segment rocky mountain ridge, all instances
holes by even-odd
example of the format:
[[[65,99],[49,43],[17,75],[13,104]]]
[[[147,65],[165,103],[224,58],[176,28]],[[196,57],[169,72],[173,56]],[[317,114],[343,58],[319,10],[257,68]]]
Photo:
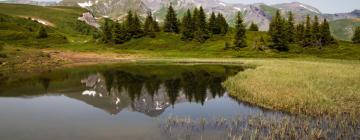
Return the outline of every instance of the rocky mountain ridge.
[[[284,15],[290,11],[294,13],[296,22],[304,22],[306,15],[314,16],[315,15],[319,16],[320,20],[325,18],[330,21],[334,21],[348,19],[360,19],[360,10],[356,10],[347,13],[327,14],[322,12],[313,6],[297,2],[286,3],[271,5],[267,5],[263,3],[246,4],[236,3],[227,3],[220,0],[63,0],[57,3],[52,2],[46,3],[42,2],[40,3],[36,3],[31,0],[8,0],[9,3],[21,3],[39,5],[48,5],[71,6],[78,6],[89,10],[94,15],[99,18],[104,17],[108,17],[113,19],[122,20],[129,10],[135,11],[141,16],[145,17],[148,11],[152,11],[159,22],[162,22],[165,17],[168,5],[172,4],[178,15],[180,17],[185,13],[187,9],[191,9],[202,6],[207,14],[214,12],[222,13],[231,25],[234,23],[234,18],[238,10],[242,12],[246,23],[249,24],[252,22],[257,23],[262,31],[268,30],[271,19],[277,10],[281,10]],[[346,34],[351,34],[352,30],[351,30]]]

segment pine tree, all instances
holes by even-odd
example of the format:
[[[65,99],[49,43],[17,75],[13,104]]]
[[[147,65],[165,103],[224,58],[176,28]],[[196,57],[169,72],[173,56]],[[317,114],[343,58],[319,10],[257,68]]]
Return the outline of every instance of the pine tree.
[[[226,20],[222,14],[218,13],[217,18],[217,23],[220,29],[220,34],[225,35],[228,31],[229,26]]]
[[[235,32],[234,45],[238,50],[238,48],[242,48],[247,47],[246,38],[246,28],[243,22],[243,18],[242,17],[241,12],[238,12],[237,14],[236,21]]]
[[[258,25],[253,22],[250,24],[249,31],[259,31],[259,29]]]
[[[157,29],[158,27],[157,22],[153,19],[151,11],[150,13],[149,11],[145,21],[144,26],[144,34],[149,36],[153,38],[156,37],[155,32],[158,32],[155,30],[159,30]]]
[[[121,44],[129,40],[130,38],[130,37],[125,29],[124,25],[119,23],[116,23],[114,27],[113,36],[113,40],[115,44]]]
[[[130,11],[128,11],[128,13],[126,17],[125,24],[125,28],[128,33],[132,36],[134,35],[136,31],[135,30],[134,25],[133,27],[134,22],[134,18],[132,12]]]
[[[134,17],[132,27],[133,31],[134,31],[132,35],[133,35],[134,38],[139,38],[143,36],[144,34],[144,33],[141,27],[142,25],[140,24],[142,24],[137,14],[135,14]]]
[[[289,43],[293,43],[295,40],[295,31],[294,18],[292,12],[289,12],[288,14],[288,18],[286,24],[286,28],[288,40]]]
[[[220,29],[221,31],[220,27],[220,23],[218,22],[217,21],[216,16],[214,12],[212,12],[210,17],[209,20],[208,29],[210,33],[215,34],[220,34]]]
[[[280,51],[287,51],[288,49],[288,40],[287,36],[285,19],[282,18],[279,9],[276,13],[275,17],[273,18],[271,22],[270,27],[269,33],[271,37],[271,41],[272,43],[270,46],[271,48],[276,49]]]
[[[107,43],[111,42],[112,38],[112,21],[110,19],[106,18],[105,17],[105,22],[103,26],[102,27],[102,31],[103,35],[102,40],[104,43]]]
[[[206,41],[209,37],[207,28],[206,15],[202,7],[200,7],[196,20],[194,21],[197,28],[196,29],[194,33],[194,37],[197,41],[202,43]],[[195,17],[195,14],[194,15]]]
[[[325,18],[324,20],[320,27],[321,37],[321,46],[325,46],[331,44],[333,41],[334,40],[332,36],[331,37],[330,26],[327,20]]]
[[[192,19],[193,25],[193,29],[194,31],[198,30],[198,26],[199,27],[197,20],[198,21],[199,16],[199,12],[198,8],[195,8],[193,11]]]
[[[181,39],[184,40],[188,40],[188,41],[192,40],[194,36],[193,33],[193,25],[192,16],[190,10],[188,10],[186,14],[184,16],[182,20],[182,35]]]
[[[37,37],[40,38],[47,38],[48,36],[46,29],[42,26],[41,26],[38,33]]]
[[[305,27],[303,23],[299,24],[296,26],[296,28],[295,40],[298,44],[302,45],[303,43],[304,37]]]
[[[179,33],[179,28],[178,23],[179,25],[176,13],[172,6],[173,5],[170,5],[167,12],[165,21],[164,22],[164,31],[166,32]]]
[[[312,45],[315,46],[321,46],[321,36],[319,23],[317,15],[316,17],[315,15],[314,20],[312,26],[311,33],[312,31],[311,35],[312,33]]]
[[[153,23],[153,27],[155,32],[160,32],[161,31],[158,23],[156,19],[157,18],[154,18]]]
[[[312,28],[310,16],[308,15],[306,19],[305,28],[304,34],[304,38],[302,42],[302,46],[305,47],[311,46],[313,41],[312,34]]]
[[[148,12],[147,16],[144,23],[144,33],[147,34],[151,29],[153,25],[152,26],[154,19],[153,21],[152,13],[150,12]]]
[[[353,43],[358,44],[360,43],[360,26],[358,27],[356,27],[354,34],[352,39]]]

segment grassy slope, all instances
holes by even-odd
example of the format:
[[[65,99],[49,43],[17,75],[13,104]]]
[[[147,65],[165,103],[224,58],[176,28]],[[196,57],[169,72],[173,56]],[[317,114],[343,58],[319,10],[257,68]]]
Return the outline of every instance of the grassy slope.
[[[257,69],[249,69],[244,72],[241,72],[234,77],[228,79],[224,84],[231,94],[241,100],[267,108],[289,112],[297,114],[320,115],[324,115],[328,114],[333,115],[337,115],[343,113],[348,113],[358,115],[360,107],[360,65],[359,61],[327,60],[318,60],[306,61],[300,60],[253,60],[243,61],[248,64],[257,65]]]
[[[39,19],[47,21],[53,24],[54,24],[56,31],[68,37],[71,41],[74,40],[88,39],[91,37],[81,35],[74,29],[77,21],[78,17],[82,15],[82,13],[86,12],[86,10],[81,8],[75,7],[60,7],[62,6],[54,7],[46,7],[30,5],[16,4],[6,4],[0,3],[0,13],[16,17],[30,17]]]
[[[337,38],[343,40],[350,41],[353,35],[354,31],[354,27],[360,26],[360,19],[344,19],[342,20],[331,21],[330,23],[331,29],[332,34]]]
[[[240,49],[240,51],[228,50],[224,50],[226,41],[232,46],[232,36],[228,35],[224,37],[220,36],[215,36],[202,44],[194,41],[188,42],[180,40],[180,35],[165,33],[158,33],[156,38],[150,38],[146,37],[138,39],[133,39],[130,41],[120,45],[110,45],[111,47],[105,45],[89,43],[85,44],[73,44],[65,46],[56,46],[53,48],[69,49],[75,51],[90,51],[99,52],[108,51],[120,53],[137,53],[144,54],[156,57],[196,57],[194,58],[205,57],[244,57],[277,58],[295,58],[299,57],[303,58],[305,57],[347,59],[353,59],[360,60],[360,45],[357,45],[346,42],[339,42],[339,46],[331,46],[320,49],[318,48],[303,48],[296,45],[290,45],[290,52],[277,52],[272,50],[258,51],[253,48],[254,40],[262,35],[266,39],[270,37],[264,32],[247,32],[247,39],[248,47]]]
[[[5,15],[0,13],[0,41],[2,42],[6,42],[7,44],[25,46],[31,46],[42,47],[49,46],[57,44],[62,44],[67,43],[66,37],[61,34],[60,34],[51,27],[47,27],[37,22],[33,21],[29,19],[22,18]],[[48,35],[48,37],[43,39],[37,38],[40,27],[42,27],[46,28]]]

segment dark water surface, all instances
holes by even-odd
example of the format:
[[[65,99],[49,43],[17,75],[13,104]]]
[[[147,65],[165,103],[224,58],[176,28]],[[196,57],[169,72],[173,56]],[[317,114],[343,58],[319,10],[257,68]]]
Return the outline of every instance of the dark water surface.
[[[261,113],[273,115],[277,113],[263,110],[259,108],[244,104],[231,98],[221,84],[226,78],[244,70],[242,66],[226,65],[163,65],[141,64],[122,64],[118,65],[111,65],[91,66],[65,69],[31,75],[23,75],[10,77],[2,76],[0,86],[0,140],[68,140],[72,139],[81,140],[117,139],[122,140],[136,140],[187,139],[224,139],[228,137],[226,132],[220,128],[204,131],[194,132],[194,136],[181,136],[181,134],[172,134],[171,127],[166,125],[166,121],[182,121],[175,118],[187,118],[198,121],[200,126],[203,120],[224,120],[236,117],[244,117]]]
[[[139,64],[122,64],[120,65],[71,68],[38,74],[9,77],[3,76],[0,86],[0,136],[2,140],[12,140],[29,139],[40,140],[73,139],[81,140],[118,139],[126,140],[139,139],[179,139],[165,134],[161,122],[172,117],[187,117],[195,120],[201,118],[211,119],[218,118],[229,118],[242,115],[256,114],[264,110],[243,104],[229,97],[221,84],[228,76],[232,76],[243,70],[242,66],[224,65],[161,65]],[[219,130],[218,138],[227,135]]]
[[[360,124],[357,117],[316,117],[291,115],[284,113],[266,110],[242,102],[230,97],[222,85],[227,78],[243,71],[244,67],[237,65],[188,64],[184,65],[167,64],[133,64],[101,65],[76,67],[31,74],[24,74],[0,75],[0,140],[147,140],[165,140],[169,139],[178,140],[199,140],[278,139],[356,139],[360,139]]]

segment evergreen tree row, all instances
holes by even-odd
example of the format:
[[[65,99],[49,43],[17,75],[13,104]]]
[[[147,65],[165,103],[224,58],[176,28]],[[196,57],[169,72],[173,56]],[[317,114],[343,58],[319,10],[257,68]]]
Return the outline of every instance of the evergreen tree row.
[[[105,43],[114,42],[112,43],[119,44],[123,43],[133,38],[139,38],[145,36],[155,37],[155,32],[159,32],[160,28],[156,19],[152,17],[152,13],[150,11],[148,14],[145,21],[144,26],[139,18],[139,17],[136,13],[134,14],[130,11],[129,11],[124,22],[120,23],[119,22],[115,22],[109,19],[105,19],[105,23],[102,27],[102,34],[103,32],[102,41]]]
[[[225,35],[228,31],[229,26],[226,21],[226,20],[222,14],[218,13],[217,15],[213,12],[212,12],[210,17],[207,22],[207,18],[205,13],[202,7],[198,8],[195,8],[192,13],[189,9],[183,17],[181,27],[182,31],[182,35],[181,39],[183,40],[190,41],[194,39],[195,40],[199,42],[203,42],[207,40],[210,36],[211,35],[219,34],[221,35]]]
[[[293,14],[290,12],[287,19],[283,18],[280,13],[280,11],[277,11],[275,16],[272,20],[270,24],[269,35],[271,36],[271,40],[272,44],[270,46],[271,48],[276,49],[282,51],[288,50],[288,45],[291,43],[296,43],[304,47],[311,47],[309,46],[317,47],[321,47],[329,45],[335,42],[330,32],[330,28],[329,24],[325,18],[322,23],[319,23],[319,20],[317,16],[315,16],[313,22],[308,14],[305,24],[301,23],[295,26]]]

